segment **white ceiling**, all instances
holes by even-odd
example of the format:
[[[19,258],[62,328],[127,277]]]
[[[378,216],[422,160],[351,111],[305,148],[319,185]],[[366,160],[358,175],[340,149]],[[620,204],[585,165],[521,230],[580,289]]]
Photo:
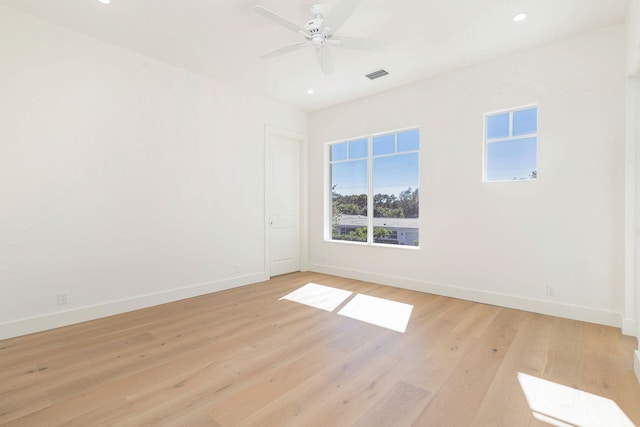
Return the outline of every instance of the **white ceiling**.
[[[302,41],[301,36],[280,27],[252,11],[252,5],[260,4],[301,25],[310,19],[309,7],[318,0],[127,0],[113,0],[109,6],[94,0],[0,0],[0,4],[24,11],[117,45],[224,82],[243,86],[256,93],[307,111],[315,110],[413,82],[454,69],[623,21],[630,0],[364,0],[337,34],[370,38],[389,42],[390,47],[381,53],[332,48],[336,72],[322,78],[311,46],[268,60],[261,59],[260,55],[275,49]],[[391,75],[374,81],[367,80],[364,74],[384,67]],[[530,18],[518,24],[511,17],[522,11],[528,12]],[[324,4],[333,7],[340,0],[323,0]],[[316,91],[312,96],[306,93],[310,87]]]

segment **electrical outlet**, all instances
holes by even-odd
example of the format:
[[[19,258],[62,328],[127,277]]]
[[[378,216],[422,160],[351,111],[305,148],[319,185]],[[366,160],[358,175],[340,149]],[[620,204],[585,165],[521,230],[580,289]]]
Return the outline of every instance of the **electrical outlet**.
[[[57,301],[58,305],[64,305],[68,304],[68,296],[69,296],[68,292],[58,292],[57,295]]]
[[[546,295],[549,296],[555,296],[555,287],[551,285],[547,285],[546,290]]]
[[[235,266],[234,264],[234,273],[238,274],[239,272],[240,274],[240,266],[236,264]]]

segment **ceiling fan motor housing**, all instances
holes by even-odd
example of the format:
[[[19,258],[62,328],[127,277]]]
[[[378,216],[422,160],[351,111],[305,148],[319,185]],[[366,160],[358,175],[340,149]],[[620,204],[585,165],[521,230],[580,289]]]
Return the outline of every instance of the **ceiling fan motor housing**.
[[[323,19],[321,18],[315,18],[313,19],[308,21],[305,26],[305,28],[312,36],[314,33],[318,33],[320,32],[320,28],[323,21]]]
[[[326,38],[321,29],[321,25],[324,19],[320,18],[316,18],[307,22],[305,28],[309,36],[308,39],[316,46],[324,46]]]

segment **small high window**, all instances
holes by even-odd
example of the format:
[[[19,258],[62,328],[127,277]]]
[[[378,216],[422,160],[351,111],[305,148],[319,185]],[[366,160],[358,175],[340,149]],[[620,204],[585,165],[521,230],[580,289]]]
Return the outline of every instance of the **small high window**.
[[[537,132],[538,128],[537,111],[537,106],[520,108],[496,113],[485,114],[485,139],[484,180],[487,182],[537,179]]]

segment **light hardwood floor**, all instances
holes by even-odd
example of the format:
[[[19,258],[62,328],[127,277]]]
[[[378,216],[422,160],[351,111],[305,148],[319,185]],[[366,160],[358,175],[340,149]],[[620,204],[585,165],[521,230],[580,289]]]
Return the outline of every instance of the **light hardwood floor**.
[[[517,377],[519,372],[614,400],[633,422],[640,425],[640,388],[633,373],[632,355],[638,344],[634,338],[622,336],[618,329],[312,273],[294,273],[262,283],[0,342],[0,424],[27,426],[69,425],[74,426],[120,425],[233,426],[539,426],[548,425],[534,418]],[[404,334],[279,298],[309,282],[414,305],[413,313]]]

